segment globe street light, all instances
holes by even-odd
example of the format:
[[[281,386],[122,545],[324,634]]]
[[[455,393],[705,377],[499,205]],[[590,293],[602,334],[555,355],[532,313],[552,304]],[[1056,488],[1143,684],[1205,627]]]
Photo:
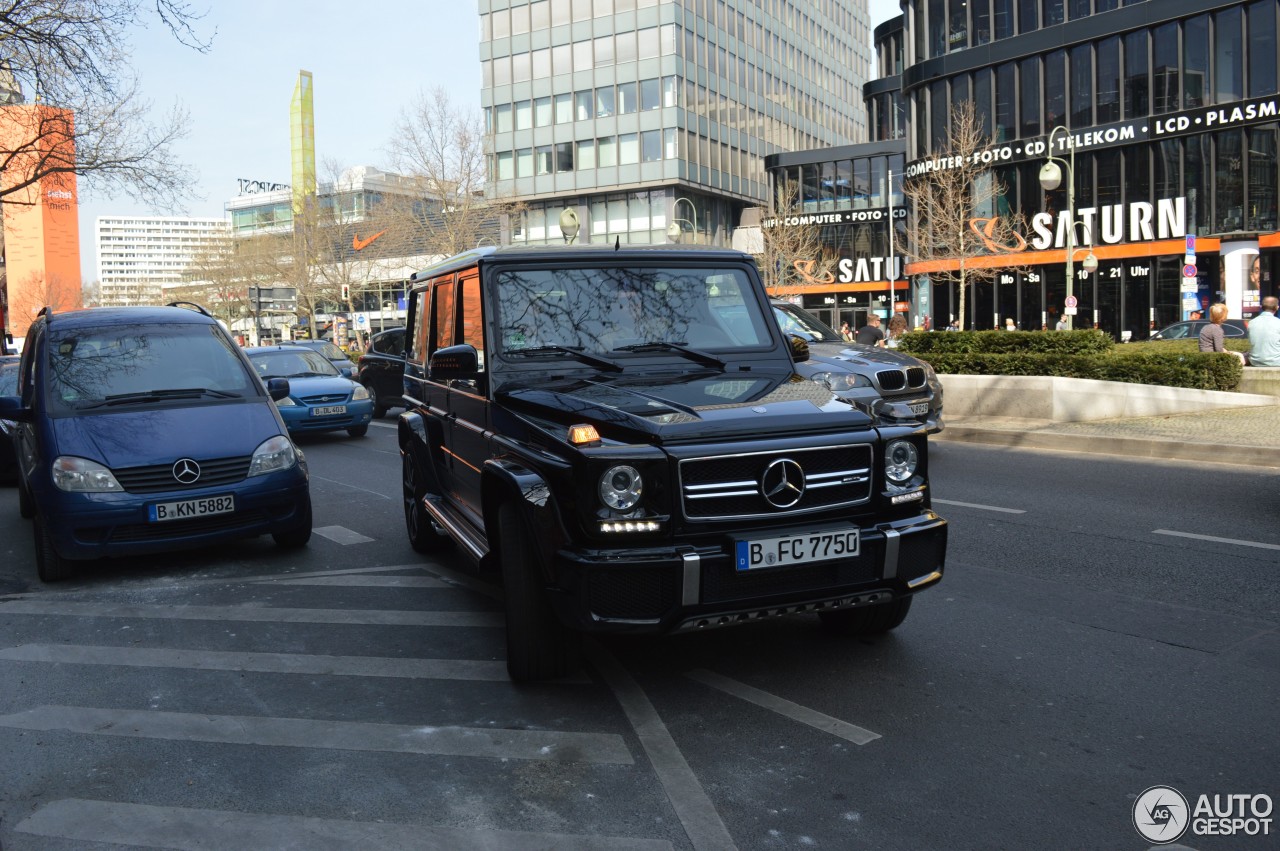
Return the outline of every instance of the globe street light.
[[[1050,191],[1057,189],[1063,182],[1062,168],[1067,168],[1066,186],[1068,227],[1065,268],[1066,272],[1066,298],[1073,298],[1074,272],[1074,260],[1077,249],[1075,243],[1075,231],[1076,225],[1074,205],[1074,147],[1069,138],[1070,131],[1064,126],[1055,126],[1050,133],[1046,161],[1039,173],[1039,181],[1043,189]],[[1069,162],[1052,155],[1054,138],[1059,131],[1068,136]],[[1090,249],[1082,264],[1087,274],[1096,271],[1098,264],[1097,258]],[[1067,324],[1067,331],[1073,328],[1073,315],[1064,313]]]

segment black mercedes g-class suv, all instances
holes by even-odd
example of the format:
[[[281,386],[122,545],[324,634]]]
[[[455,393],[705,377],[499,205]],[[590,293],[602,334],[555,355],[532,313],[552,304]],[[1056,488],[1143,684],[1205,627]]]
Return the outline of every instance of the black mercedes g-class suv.
[[[896,627],[908,613],[912,594],[939,581],[944,568],[947,522],[932,512],[927,472],[927,435],[922,423],[874,421],[870,414],[795,374],[792,360],[806,357],[803,341],[783,338],[752,258],[739,252],[673,246],[484,247],[449,259],[414,275],[406,332],[405,403],[398,425],[407,531],[413,548],[429,553],[457,543],[480,569],[499,573],[505,587],[509,674],[516,681],[560,677],[577,667],[581,631],[670,633],[739,623],[796,612],[814,612],[841,633],[881,633]]]

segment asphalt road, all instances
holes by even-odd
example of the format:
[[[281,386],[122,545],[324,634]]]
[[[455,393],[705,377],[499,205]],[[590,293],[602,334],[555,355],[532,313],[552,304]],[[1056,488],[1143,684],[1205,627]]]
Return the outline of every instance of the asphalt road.
[[[931,459],[937,510],[952,522],[947,577],[919,598],[904,626],[876,642],[834,638],[807,616],[671,639],[591,641],[588,670],[572,681],[516,688],[506,680],[498,589],[468,576],[461,556],[424,560],[403,537],[394,428],[388,418],[363,439],[320,436],[303,443],[312,470],[317,534],[304,552],[278,552],[267,538],[216,550],[97,565],[74,582],[42,587],[34,578],[29,524],[18,517],[13,489],[0,490],[0,846],[6,849],[145,847],[773,849],[1150,848],[1132,825],[1134,798],[1153,785],[1171,785],[1195,805],[1198,795],[1280,794],[1280,523],[1280,473],[934,443]],[[1183,835],[1181,845],[1198,849],[1280,848],[1275,823],[1268,837]]]

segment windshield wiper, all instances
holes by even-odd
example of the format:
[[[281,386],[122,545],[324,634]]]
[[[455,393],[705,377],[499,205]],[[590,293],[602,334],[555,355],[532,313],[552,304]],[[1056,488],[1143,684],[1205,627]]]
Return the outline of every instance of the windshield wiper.
[[[85,409],[135,403],[197,397],[204,395],[212,396],[216,398],[242,398],[239,394],[208,388],[174,388],[132,393],[110,395],[100,401],[81,406]]]
[[[638,353],[661,352],[669,351],[676,352],[704,365],[724,368],[725,362],[721,359],[711,354],[687,346],[682,343],[663,341],[650,341],[642,344],[631,344],[617,347],[612,351],[622,351]]]
[[[611,371],[622,371],[622,367],[612,360],[604,357],[586,352],[582,348],[557,345],[546,345],[535,347],[509,350],[505,353],[512,356],[530,356],[560,354],[568,355],[586,364]]]

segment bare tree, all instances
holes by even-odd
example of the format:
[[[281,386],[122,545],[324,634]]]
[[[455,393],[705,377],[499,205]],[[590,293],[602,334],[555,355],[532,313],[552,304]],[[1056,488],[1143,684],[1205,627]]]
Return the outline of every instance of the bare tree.
[[[21,327],[25,327],[34,321],[42,308],[48,308],[54,313],[80,308],[82,304],[79,286],[69,286],[55,275],[46,276],[45,272],[33,272],[20,286],[8,288],[9,313],[20,318]]]
[[[172,144],[186,135],[186,115],[177,108],[153,123],[149,104],[140,97],[125,36],[129,29],[145,25],[148,18],[158,18],[181,43],[203,53],[211,44],[197,38],[193,26],[202,16],[181,0],[11,0],[0,7],[0,102],[12,106],[30,98],[31,106],[0,110],[0,170],[5,174],[0,199],[12,203],[30,203],[26,190],[48,177],[73,173],[84,179],[87,189],[121,193],[164,209],[177,209],[189,194],[193,179],[173,153]]]
[[[424,202],[406,217],[420,228],[425,253],[449,256],[476,247],[485,237],[496,238],[498,220],[504,214],[517,211],[517,205],[503,199],[485,196],[486,180],[485,136],[481,118],[455,106],[444,88],[438,87],[419,94],[410,106],[402,112],[389,151],[394,168],[417,182]]]
[[[835,283],[836,255],[822,238],[821,226],[807,221],[805,214],[797,202],[800,196],[799,186],[794,180],[777,181],[768,197],[768,203],[761,211],[761,241],[755,254],[765,285],[774,296],[789,297],[814,287]]]
[[[953,110],[946,150],[933,153],[946,165],[906,180],[902,189],[912,209],[908,239],[901,249],[909,261],[928,264],[931,281],[954,282],[959,286],[959,327],[964,328],[966,296],[970,286],[993,282],[1000,271],[1010,271],[1010,265],[997,266],[982,259],[1016,252],[1025,245],[1023,216],[1008,211],[1002,201],[1007,189],[993,168],[979,155],[992,145],[972,102],[964,102]]]

